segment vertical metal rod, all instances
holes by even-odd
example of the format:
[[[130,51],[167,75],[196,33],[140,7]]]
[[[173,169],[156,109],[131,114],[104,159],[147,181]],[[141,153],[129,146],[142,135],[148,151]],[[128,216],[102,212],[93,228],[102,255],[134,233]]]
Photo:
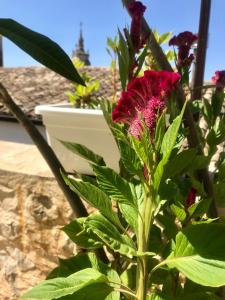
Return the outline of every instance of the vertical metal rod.
[[[0,67],[3,67],[3,44],[2,37],[0,34]]]
[[[203,85],[204,81],[205,64],[208,40],[208,32],[210,20],[211,2],[211,0],[202,0],[201,2],[200,17],[199,24],[198,39],[197,54],[195,68],[193,76],[193,90],[192,99],[201,99],[202,91],[200,87]]]

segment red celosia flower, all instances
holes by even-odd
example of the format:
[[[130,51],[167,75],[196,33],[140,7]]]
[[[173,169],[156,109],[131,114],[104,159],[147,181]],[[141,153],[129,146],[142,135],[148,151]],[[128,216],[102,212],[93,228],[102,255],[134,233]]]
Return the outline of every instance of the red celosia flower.
[[[223,90],[225,87],[225,70],[221,70],[223,71],[217,71],[216,70],[215,75],[216,76],[212,77],[212,81],[216,84],[216,88],[220,90]]]
[[[127,91],[122,92],[121,98],[120,98],[116,107],[113,112],[112,117],[113,121],[116,122],[126,123],[130,125],[129,129],[131,134],[139,139],[143,128],[143,121],[144,121],[151,134],[154,132],[156,121],[159,116],[162,112],[165,107],[165,103],[166,99],[170,96],[171,91],[176,88],[176,84],[180,78],[180,75],[178,73],[163,71],[145,71],[143,77],[135,78],[129,83],[127,87]]]
[[[170,47],[171,45],[180,47],[181,46],[186,46],[191,47],[194,42],[197,41],[198,37],[197,35],[192,33],[193,32],[185,31],[181,33],[177,36],[172,37],[169,42]]]
[[[195,203],[196,196],[197,190],[195,188],[191,188],[191,189],[188,194],[187,198],[185,202],[185,206],[186,210],[188,208]]]
[[[194,59],[194,55],[192,54],[189,55],[190,50],[192,45],[196,40],[197,42],[198,37],[197,35],[192,33],[188,31],[186,31],[181,33],[177,36],[175,36],[169,41],[169,45],[177,46],[178,48],[178,59],[177,64],[178,68],[185,67],[189,67]]]
[[[130,33],[131,39],[134,49],[134,50],[137,54],[141,48],[142,48],[144,43],[145,43],[147,39],[146,35],[145,37],[142,36],[142,32],[141,28],[142,24],[142,18],[146,8],[140,1],[135,1],[131,3],[130,4],[128,8],[132,18],[131,27]]]

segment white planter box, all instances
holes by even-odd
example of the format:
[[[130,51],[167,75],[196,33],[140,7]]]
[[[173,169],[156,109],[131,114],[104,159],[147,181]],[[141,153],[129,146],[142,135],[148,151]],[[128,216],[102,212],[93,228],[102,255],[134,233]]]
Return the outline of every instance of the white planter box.
[[[72,173],[74,170],[79,173],[86,174],[93,174],[89,164],[83,159],[77,156],[65,148],[58,140],[60,140],[78,143],[84,145],[103,157],[107,165],[115,170],[118,170],[119,153],[116,144],[103,116],[102,111],[89,109],[76,109],[69,106],[71,105],[65,105],[41,105],[36,107],[35,110],[36,114],[42,115],[43,121],[46,128],[48,141],[60,161],[66,170],[67,171]]]

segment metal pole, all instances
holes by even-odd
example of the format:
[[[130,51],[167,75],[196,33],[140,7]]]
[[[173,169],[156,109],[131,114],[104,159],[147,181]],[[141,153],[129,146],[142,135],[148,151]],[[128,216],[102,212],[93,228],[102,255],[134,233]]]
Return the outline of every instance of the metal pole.
[[[201,99],[202,92],[201,87],[203,86],[204,80],[205,65],[207,48],[208,40],[208,32],[210,20],[211,0],[201,0],[200,18],[199,22],[198,41],[197,54],[196,59],[195,70],[193,76],[193,91],[192,98],[193,100],[197,99]]]
[[[3,67],[3,46],[2,37],[0,34],[0,67]]]

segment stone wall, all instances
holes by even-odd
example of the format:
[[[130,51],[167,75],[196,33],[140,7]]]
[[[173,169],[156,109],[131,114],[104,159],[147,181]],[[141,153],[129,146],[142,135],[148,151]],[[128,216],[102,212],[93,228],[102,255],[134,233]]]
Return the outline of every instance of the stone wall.
[[[67,236],[59,229],[73,218],[72,212],[53,178],[46,178],[15,173],[0,170],[0,269],[0,300],[10,300],[16,297],[33,285],[44,279],[48,272],[57,265],[57,256],[64,257],[68,257],[74,252],[74,245],[70,243]]]

